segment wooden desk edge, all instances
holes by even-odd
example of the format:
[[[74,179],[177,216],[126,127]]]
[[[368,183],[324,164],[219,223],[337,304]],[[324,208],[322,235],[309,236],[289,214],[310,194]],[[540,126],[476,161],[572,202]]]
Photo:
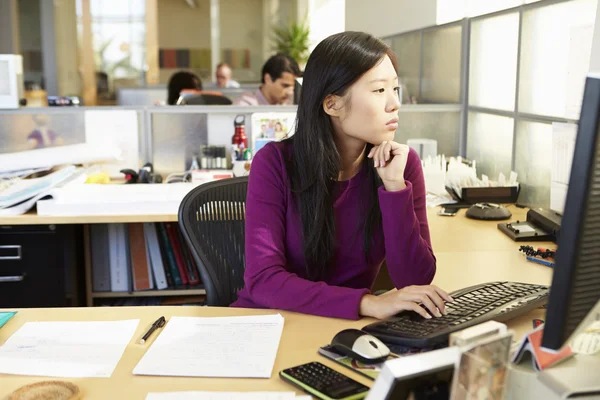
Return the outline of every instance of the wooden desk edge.
[[[128,223],[151,222],[176,222],[178,218],[177,214],[153,214],[147,215],[143,214],[137,215],[88,215],[66,216],[42,216],[38,215],[34,212],[30,212],[22,215],[6,217],[0,217],[0,225],[34,225],[57,224],[85,224],[108,223]]]

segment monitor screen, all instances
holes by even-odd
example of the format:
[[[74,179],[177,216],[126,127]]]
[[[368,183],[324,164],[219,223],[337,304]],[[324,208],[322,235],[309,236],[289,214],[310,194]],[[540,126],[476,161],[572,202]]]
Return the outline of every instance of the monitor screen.
[[[543,336],[542,347],[549,350],[557,351],[566,344],[588,316],[595,318],[591,312],[600,300],[600,143],[599,136],[600,104],[600,77],[589,76],[586,82],[575,147],[564,213],[561,223],[561,229]]]

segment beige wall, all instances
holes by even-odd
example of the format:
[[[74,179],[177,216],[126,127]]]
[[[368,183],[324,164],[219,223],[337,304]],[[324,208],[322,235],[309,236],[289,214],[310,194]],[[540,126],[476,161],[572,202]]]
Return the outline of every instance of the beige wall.
[[[210,49],[210,0],[196,0],[197,8],[191,8],[182,0],[158,0],[157,4],[158,24],[158,42],[159,48],[179,49]],[[166,83],[171,74],[177,70],[164,70],[160,70],[159,79],[161,83]],[[209,71],[193,71],[201,75],[206,75]],[[204,80],[207,76],[201,76]]]
[[[242,69],[233,71],[235,79],[243,81],[255,81],[260,79],[260,71],[263,63],[262,50],[263,43],[262,10],[263,0],[220,0],[220,44],[221,48],[249,49],[251,57],[251,70]],[[190,8],[184,1],[164,0],[157,0],[158,26],[158,48],[183,49],[210,49],[210,0],[196,0],[197,8]],[[173,69],[167,70],[161,69],[159,78],[161,83],[166,83],[172,73],[177,71]],[[213,77],[209,75],[209,71],[193,71],[201,76],[203,81],[213,81]]]
[[[244,81],[259,81],[263,62],[262,50],[263,42],[263,26],[262,24],[263,12],[262,8],[263,0],[220,0],[220,45],[222,49],[234,48],[235,49],[250,49],[250,69],[241,69],[233,71],[234,79]]]
[[[436,25],[437,5],[437,0],[372,0],[368,2],[364,0],[346,0],[346,19],[345,30],[353,30],[364,31],[380,37],[413,30],[429,26]]]

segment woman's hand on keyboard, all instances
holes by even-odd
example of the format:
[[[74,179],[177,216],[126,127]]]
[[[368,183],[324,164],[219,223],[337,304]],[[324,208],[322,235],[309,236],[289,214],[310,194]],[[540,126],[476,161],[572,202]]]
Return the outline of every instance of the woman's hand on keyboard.
[[[374,317],[380,319],[384,319],[393,316],[402,311],[413,311],[428,319],[432,318],[432,315],[439,317],[446,313],[445,305],[445,301],[450,302],[454,300],[445,291],[433,285],[428,285],[424,286],[410,286],[397,290],[391,290],[379,296],[369,295],[364,295],[360,303],[360,315]]]

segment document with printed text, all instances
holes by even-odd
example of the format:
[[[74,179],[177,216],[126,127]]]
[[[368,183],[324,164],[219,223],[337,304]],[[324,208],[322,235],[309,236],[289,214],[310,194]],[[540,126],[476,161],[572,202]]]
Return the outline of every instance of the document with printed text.
[[[0,347],[0,373],[23,375],[76,378],[81,377],[110,377],[137,329],[139,320],[122,320],[124,321],[32,322],[27,322]]]
[[[269,378],[272,372],[283,328],[284,320],[280,314],[274,315],[206,318],[202,317],[173,317],[169,319],[166,326],[132,372],[137,375],[180,376],[215,377],[242,377]]]

